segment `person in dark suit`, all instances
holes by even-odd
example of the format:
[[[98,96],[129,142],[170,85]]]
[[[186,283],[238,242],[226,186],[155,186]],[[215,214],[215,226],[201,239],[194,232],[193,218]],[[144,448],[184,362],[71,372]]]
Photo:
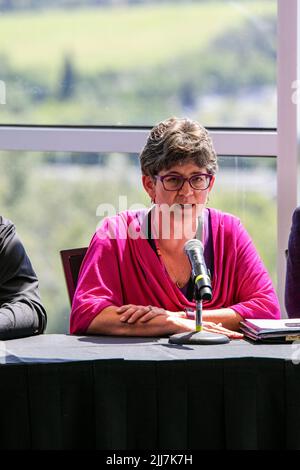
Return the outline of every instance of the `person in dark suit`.
[[[288,317],[292,318],[296,318],[300,317],[300,205],[293,213],[291,230],[288,243],[287,264],[285,291],[285,304]]]
[[[38,280],[24,247],[16,232],[16,228],[11,221],[0,216],[0,340],[4,340],[30,336],[42,333],[46,329],[47,318],[45,310],[41,302],[38,287]]]

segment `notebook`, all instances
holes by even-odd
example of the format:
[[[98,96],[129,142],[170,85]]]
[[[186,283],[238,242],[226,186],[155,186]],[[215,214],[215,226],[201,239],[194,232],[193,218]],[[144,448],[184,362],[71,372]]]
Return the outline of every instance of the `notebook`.
[[[240,322],[240,330],[244,333],[245,337],[249,338],[254,341],[261,342],[269,342],[274,343],[278,342],[283,343],[300,340],[300,318],[296,318],[292,319],[281,319],[277,320],[267,319],[245,319]]]

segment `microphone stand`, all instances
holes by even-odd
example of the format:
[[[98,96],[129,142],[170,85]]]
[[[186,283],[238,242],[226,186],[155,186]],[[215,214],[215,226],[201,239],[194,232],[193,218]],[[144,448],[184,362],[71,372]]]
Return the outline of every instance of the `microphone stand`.
[[[196,321],[196,332],[201,331],[202,331],[202,300],[196,300],[196,317],[195,315]]]
[[[201,289],[196,286],[197,278],[194,278],[194,298],[196,302],[196,312],[195,321],[196,319],[195,331],[191,332],[182,333],[171,335],[169,338],[169,342],[175,344],[224,344],[229,342],[231,340],[225,335],[211,332],[203,330],[202,317],[202,304],[203,300],[207,300],[211,299],[211,287],[208,297],[207,295],[208,293],[206,289]],[[197,238],[203,243],[203,228],[204,224],[202,214],[198,218]]]
[[[206,331],[203,330],[202,317],[202,300],[201,295],[199,292],[195,294],[196,300],[196,322],[195,331],[176,334],[169,336],[169,343],[176,344],[211,344],[224,344],[230,342],[230,339],[226,336],[222,334]],[[195,291],[199,291],[196,288]]]

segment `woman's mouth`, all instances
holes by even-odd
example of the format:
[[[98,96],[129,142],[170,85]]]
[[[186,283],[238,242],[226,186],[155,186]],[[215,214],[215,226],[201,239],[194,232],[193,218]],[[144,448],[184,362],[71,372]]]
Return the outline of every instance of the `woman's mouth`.
[[[187,203],[185,204],[179,204],[182,209],[191,209],[197,206],[195,205],[197,204]]]

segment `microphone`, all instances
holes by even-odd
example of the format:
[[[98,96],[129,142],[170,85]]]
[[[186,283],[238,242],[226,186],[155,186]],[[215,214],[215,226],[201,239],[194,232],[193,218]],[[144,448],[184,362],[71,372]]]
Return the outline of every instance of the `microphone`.
[[[192,269],[194,288],[194,296],[196,303],[196,309],[195,313],[196,321],[196,328],[194,332],[182,333],[171,335],[169,339],[170,344],[224,344],[229,342],[229,338],[222,334],[214,333],[210,331],[205,331],[205,325],[202,324],[202,300],[211,300],[212,296],[212,290],[210,277],[205,263],[203,251],[203,243],[198,239],[191,239],[186,242],[184,246],[184,250],[189,259]]]
[[[195,288],[195,296],[196,300],[212,300],[212,292],[211,281],[206,265],[204,258],[203,249],[203,245],[201,241],[197,239],[191,239],[186,242],[184,246],[184,250],[188,257],[192,268],[193,280]]]

